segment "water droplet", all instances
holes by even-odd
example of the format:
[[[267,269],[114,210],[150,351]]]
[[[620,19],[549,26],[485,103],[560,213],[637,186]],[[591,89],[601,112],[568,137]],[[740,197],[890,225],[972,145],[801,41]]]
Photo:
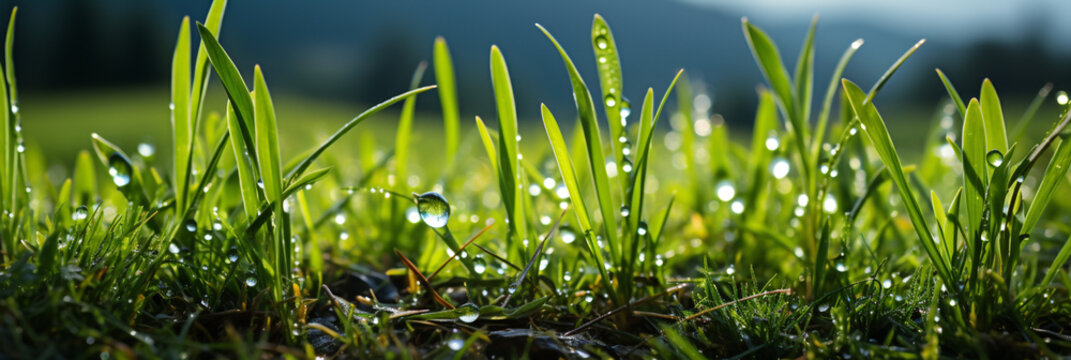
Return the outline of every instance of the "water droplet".
[[[458,338],[448,340],[447,344],[450,349],[454,351],[458,351],[462,349],[464,345],[464,341]]]
[[[140,143],[137,147],[138,153],[143,157],[147,158],[153,156],[155,152],[154,146],[148,143]]]
[[[628,206],[626,205],[622,205],[620,208],[620,213],[622,217],[628,217],[630,214],[630,210]]]
[[[179,247],[176,245],[172,243],[173,244],[169,244],[169,252],[173,254],[178,254],[180,251]]]
[[[26,149],[24,143],[22,139],[19,139],[16,149],[18,153],[24,153]]]
[[[563,243],[569,244],[576,240],[576,234],[569,228],[562,228],[560,232],[560,236]]]
[[[11,112],[14,114],[18,114],[19,110],[19,106],[17,104],[13,104],[12,106],[11,104]]]
[[[129,160],[125,156],[118,152],[113,152],[110,156],[108,161],[109,165],[109,174],[112,178],[114,184],[119,187],[123,187],[127,185],[131,182],[132,170],[132,166]]]
[[[170,110],[174,110],[175,109],[175,105],[172,101],[172,103],[169,103],[169,108]]]
[[[784,158],[778,157],[773,160],[770,167],[772,175],[777,179],[781,179],[785,177],[790,172],[791,167],[788,161]]]
[[[479,316],[480,312],[478,306],[472,303],[466,303],[466,304],[459,306],[456,310],[459,320],[465,323],[471,323],[477,320]]]
[[[648,232],[648,226],[646,222],[644,221],[640,221],[637,226],[637,234],[641,236],[645,236]]]
[[[1055,98],[1058,104],[1061,105],[1067,105],[1069,102],[1069,97],[1067,92],[1063,91],[1058,91]]]
[[[955,306],[957,305],[957,301],[954,299],[950,299],[949,301],[949,305],[951,306]]]
[[[607,94],[605,98],[605,103],[607,107],[615,107],[617,104],[616,97],[611,94]]]
[[[534,197],[540,195],[542,188],[537,184],[534,183],[529,185],[529,194]]]
[[[630,102],[627,97],[622,96],[622,99],[620,111],[620,116],[624,125],[625,120],[631,113],[631,106]]]
[[[818,307],[819,312],[824,312],[828,311],[829,307],[829,305],[827,304],[823,304]]]
[[[1003,162],[1003,154],[998,150],[995,149],[988,152],[986,156],[986,161],[993,167],[1000,167]]]
[[[778,149],[780,145],[779,139],[776,135],[775,133],[771,132],[770,136],[768,136],[765,142],[765,145],[768,150],[773,151]]]
[[[88,210],[86,206],[82,205],[75,209],[75,210],[72,214],[72,220],[76,221],[80,221],[86,219],[88,216]]]
[[[838,261],[835,265],[835,269],[839,272],[845,272],[849,269],[848,268],[842,261]]]
[[[263,179],[258,179],[257,184],[258,187],[262,189],[264,188],[264,184]]]
[[[441,228],[447,225],[450,214],[450,206],[446,199],[441,194],[434,192],[429,192],[422,194],[414,194],[417,204],[417,206],[420,217],[426,225],[435,228]]]
[[[486,271],[487,267],[486,261],[481,255],[480,257],[476,257],[473,261],[473,265],[474,271],[478,274],[482,274]]]
[[[735,214],[742,214],[744,210],[744,204],[742,200],[737,199],[732,202],[730,206],[730,210]]]
[[[543,259],[541,259],[539,266],[539,270],[542,271],[546,269],[546,268],[549,264],[549,260],[545,258]]]
[[[853,127],[849,129],[849,135],[853,136],[857,134],[858,131],[857,128]]]
[[[518,285],[514,283],[508,286],[507,291],[510,295],[511,294],[515,293],[518,289]]]
[[[723,180],[718,182],[716,186],[716,194],[718,198],[722,201],[728,201],[735,197],[735,190],[734,186],[732,182],[728,180]]]
[[[594,39],[594,43],[596,47],[600,50],[606,50],[609,46],[608,39],[603,35],[599,35]]]
[[[622,159],[622,169],[625,173],[629,173],[633,170],[633,166],[631,161],[627,158]]]
[[[196,232],[198,228],[197,222],[192,219],[188,220],[183,224],[187,232]]]
[[[247,287],[253,287],[257,284],[257,280],[255,277],[249,276],[245,281],[245,283]]]
[[[825,199],[823,202],[823,210],[829,213],[835,213],[838,208],[838,203],[833,194],[827,194]]]
[[[882,281],[882,286],[884,289],[888,289],[891,288],[892,284],[892,281],[888,279],[884,279],[886,280]]]

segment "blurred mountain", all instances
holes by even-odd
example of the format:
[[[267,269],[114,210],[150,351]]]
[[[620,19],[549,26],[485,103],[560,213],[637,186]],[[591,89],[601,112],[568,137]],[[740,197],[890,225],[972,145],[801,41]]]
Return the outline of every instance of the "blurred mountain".
[[[330,0],[312,1],[230,1],[220,40],[248,79],[254,63],[263,66],[271,86],[289,92],[362,103],[376,102],[405,90],[413,70],[421,60],[430,60],[433,39],[440,34],[448,40],[457,71],[463,115],[494,115],[488,68],[489,46],[500,45],[510,68],[521,117],[535,117],[541,101],[565,117],[572,112],[571,89],[561,61],[550,43],[533,24],[539,21],[559,39],[595,92],[599,92],[589,36],[593,13],[602,14],[612,26],[622,59],[626,95],[638,100],[649,86],[661,94],[677,69],[685,68],[690,76],[707,84],[714,100],[714,110],[734,122],[749,122],[755,103],[754,87],[763,81],[741,34],[740,15],[682,2],[630,0],[547,0],[535,2],[439,1],[360,1]],[[33,92],[104,86],[167,84],[176,30],[183,14],[201,20],[211,1],[148,2],[132,0],[36,0],[12,2],[20,6],[16,52],[20,88]],[[846,72],[846,76],[867,87],[905,50],[925,35],[930,40],[886,87],[880,101],[887,104],[908,101],[937,102],[944,92],[932,69],[940,66],[958,83],[963,96],[973,96],[983,76],[992,74],[999,90],[1030,95],[1047,80],[1067,86],[1071,72],[1057,64],[1068,61],[1067,50],[1049,49],[1036,39],[1045,35],[1044,29],[1035,29],[1013,39],[965,40],[960,35],[920,34],[914,28],[893,30],[863,21],[839,18],[820,20],[816,42],[816,94],[823,94],[835,62],[855,38],[866,40]],[[789,67],[794,63],[811,18],[801,18],[793,21],[759,24],[776,40]],[[438,100],[422,96],[419,106],[434,110]],[[434,83],[434,74],[429,70],[423,83]],[[2,1],[4,10],[13,3]]]

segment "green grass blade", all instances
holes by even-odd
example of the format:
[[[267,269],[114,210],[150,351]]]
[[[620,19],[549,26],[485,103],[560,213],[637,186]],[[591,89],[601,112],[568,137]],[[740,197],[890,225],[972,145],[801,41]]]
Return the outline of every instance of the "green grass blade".
[[[70,203],[75,206],[92,204],[94,197],[98,194],[97,189],[97,179],[95,167],[93,166],[92,157],[88,151],[84,150],[78,154],[75,164],[74,175],[74,200]],[[70,199],[62,199],[66,201]]]
[[[824,98],[815,129],[814,137],[811,150],[812,157],[817,163],[820,148],[824,138],[834,98],[840,85],[840,80],[847,65],[855,53],[863,44],[863,39],[857,39],[851,43],[838,62],[832,76]]]
[[[368,118],[388,107],[411,96],[436,88],[435,84],[411,90],[393,97],[366,110],[349,121],[333,134],[307,156],[287,174],[285,184],[291,184],[304,173],[313,162],[329,147],[336,142],[351,129]]]
[[[278,143],[278,133],[274,108],[261,68],[258,64],[254,69],[254,121],[256,137],[256,150],[261,168],[260,178],[263,183],[264,191],[267,201],[279,203],[283,187],[280,155]]]
[[[794,101],[795,97],[791,82],[776,45],[765,32],[750,23],[746,17],[741,20],[745,37],[755,59],[775,94],[783,111],[790,120],[794,131],[798,133],[798,142],[805,143],[807,138],[805,125],[801,119]]]
[[[624,124],[623,109],[630,105],[626,103],[623,93],[622,74],[619,57],[611,29],[602,16],[595,14],[592,25],[591,34],[591,40],[594,53],[596,57],[596,64],[602,92],[601,102],[605,109],[610,133],[612,154],[619,174],[626,174],[623,169],[625,156],[622,151],[626,145],[616,140],[622,137],[628,138],[627,129]],[[627,186],[629,176],[619,176],[623,187]]]
[[[795,102],[800,107],[801,117],[808,120],[810,117],[813,89],[814,73],[814,50],[813,45],[818,19],[816,14],[813,18],[799,55],[793,77],[796,97]]]
[[[551,112],[545,105],[541,105],[543,123],[564,184],[570,193],[569,197],[577,223],[582,231],[588,249],[596,263],[598,269],[607,286],[611,289],[613,288],[604,269],[605,260],[602,255],[602,250],[596,243],[595,236],[597,232],[593,227],[586,205],[580,191],[580,186],[566,144],[556,120]]]
[[[522,182],[520,174],[518,143],[517,118],[513,89],[507,65],[501,52],[497,46],[492,46],[490,54],[490,68],[497,112],[499,120],[499,170],[501,195],[510,220],[509,224],[517,240],[526,239],[528,235],[524,212],[524,207],[521,201],[522,192],[517,190],[517,185]]]
[[[494,146],[494,142],[483,120],[477,115],[475,119],[480,136],[481,139],[490,161],[489,161],[494,174],[499,174],[498,167],[498,161],[497,153]]]
[[[1045,171],[1041,182],[1026,214],[1020,234],[1030,234],[1040,219],[1044,210],[1052,199],[1057,190],[1065,182],[1064,177],[1071,165],[1071,141],[1064,140],[1058,146]]]
[[[236,165],[239,181],[239,185],[242,201],[243,209],[247,217],[251,219],[256,217],[257,212],[257,208],[260,202],[256,182],[255,172],[251,163],[253,156],[251,156],[256,149],[247,148],[245,143],[240,137],[229,136],[231,147],[236,161]],[[241,120],[236,116],[233,106],[228,106],[226,112],[226,123],[230,134],[241,134],[240,125]]]
[[[1027,129],[1034,118],[1036,113],[1053,88],[1053,83],[1046,83],[1038,92],[1018,121],[1014,132],[1013,139],[1015,140],[1022,139],[1026,129]]]
[[[749,189],[746,192],[745,206],[754,208],[742,215],[747,223],[756,224],[762,221],[765,214],[766,204],[760,199],[768,185],[766,179],[773,151],[767,149],[765,143],[770,134],[776,131],[778,124],[776,104],[773,96],[767,89],[761,89],[759,93],[759,104],[756,113],[752,136],[751,153],[747,163]]]
[[[859,87],[847,80],[842,80],[844,93],[856,115],[860,120],[862,129],[871,141],[875,150],[891,175],[891,179],[896,185],[924,250],[930,258],[940,277],[948,284],[957,284],[952,276],[949,264],[941,255],[934,242],[918,201],[910,187],[904,174],[900,159],[896,152],[885,124],[872,103],[865,103],[866,98]]]
[[[991,81],[987,78],[983,82],[979,99],[986,136],[986,140],[987,150],[997,150],[1004,154],[1008,152],[1008,142],[1005,124],[1001,106],[997,93]],[[1010,162],[1010,158],[1006,159]]]
[[[623,176],[631,179],[631,184],[626,190],[627,199],[630,211],[626,221],[628,225],[626,229],[630,231],[637,229],[638,223],[642,217],[644,192],[649,153],[651,152],[649,148],[639,152],[642,156],[636,164],[635,168],[631,177]],[[651,118],[654,106],[653,103],[653,89],[649,88],[644,98],[640,113],[641,131],[641,137],[653,130]],[[630,234],[625,238],[638,239],[634,234]]]
[[[174,157],[174,176],[176,208],[184,210],[188,187],[188,168],[191,163],[189,158],[192,154],[193,136],[193,126],[189,115],[190,77],[190,41],[189,16],[183,18],[180,28],[172,60],[171,79],[171,111]]]
[[[1057,254],[1040,284],[1042,286],[1048,286],[1059,272],[1062,270],[1064,264],[1071,255],[1071,238],[1069,238],[1064,244],[1058,254]]]
[[[16,19],[18,9],[18,5],[12,8],[10,16],[5,39],[5,58],[4,67],[8,91],[8,95],[11,105],[17,106],[18,102],[18,97],[14,67],[13,54],[13,48]]]
[[[253,102],[248,89],[237,68],[229,56],[210,31],[204,25],[197,23],[198,31],[209,58],[225,89],[233,109],[239,132],[239,139],[244,142],[244,146],[251,150],[256,148],[252,131],[254,114]],[[251,165],[254,170],[259,169],[256,157],[250,156]],[[239,156],[244,156],[240,152]]]
[[[986,156],[987,152],[985,132],[980,105],[976,99],[971,99],[964,118],[961,142],[964,174],[964,203],[969,221],[968,231],[972,231],[970,236],[974,237],[979,230],[975,228],[981,224],[984,205],[984,195],[989,183],[989,171],[986,164]]]
[[[895,73],[906,61],[916,51],[925,43],[926,39],[921,39],[910,48],[892,65],[885,72],[871,88],[868,92],[866,99],[867,103],[872,102],[877,94],[891,78]]]
[[[447,43],[443,37],[437,37],[434,44],[433,55],[434,69],[442,113],[444,125],[446,168],[450,169],[455,161],[459,146],[460,118],[455,77],[452,61]]]
[[[191,120],[195,129],[203,107],[204,99],[204,95],[207,89],[207,82],[209,74],[207,49],[202,41],[198,48],[198,52],[195,60],[193,76],[193,83],[191,89],[190,99],[191,109],[189,113]],[[218,38],[227,2],[227,0],[214,0],[210,7],[205,20],[205,26],[214,36],[214,38]]]
[[[559,52],[568,72],[575,97],[578,112],[584,132],[589,158],[589,163],[594,180],[599,207],[603,218],[603,225],[611,254],[618,254],[617,209],[612,205],[611,190],[605,166],[606,161],[603,151],[602,139],[595,116],[594,104],[589,90],[568,55],[555,38],[544,28],[540,24],[535,24],[553,44]],[[579,192],[573,196],[580,196]]]
[[[956,105],[957,110],[961,116],[965,116],[967,110],[962,98],[956,89],[951,82],[939,68],[935,70],[943,84],[950,97]]]
[[[398,124],[395,141],[395,174],[396,178],[401,180],[402,187],[406,187],[408,176],[407,172],[409,144],[412,133],[412,129],[415,106],[417,97],[409,97],[404,101]],[[426,62],[422,62],[417,66],[410,83],[410,89],[416,89],[423,77],[423,74],[427,66]]]

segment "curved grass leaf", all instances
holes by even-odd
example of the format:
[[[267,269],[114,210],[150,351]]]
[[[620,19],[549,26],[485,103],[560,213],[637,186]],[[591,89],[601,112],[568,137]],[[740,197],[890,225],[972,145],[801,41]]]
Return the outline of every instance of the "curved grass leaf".
[[[986,165],[986,142],[984,125],[980,105],[976,99],[971,99],[966,111],[964,119],[962,134],[962,155],[964,174],[964,203],[970,226],[968,226],[972,238],[976,237],[978,230],[975,228],[981,224],[984,205],[984,195],[989,183],[989,171]]]
[[[459,145],[459,128],[460,118],[457,97],[456,83],[452,61],[447,43],[443,37],[437,37],[434,44],[433,59],[436,82],[438,89],[444,125],[446,169],[452,168],[451,164],[456,160]]]
[[[241,140],[245,149],[252,150],[256,148],[253,135],[254,108],[252,98],[246,85],[237,68],[229,56],[216,39],[211,31],[202,24],[198,23],[198,30],[207,54],[225,89],[233,109]],[[254,170],[259,171],[259,165],[255,156],[247,156]],[[245,156],[244,153],[236,153],[236,156]]]
[[[603,151],[602,139],[596,119],[593,101],[590,92],[569,56],[554,37],[544,28],[540,24],[535,24],[552,43],[558,51],[568,72],[579,116],[582,124],[589,157],[589,163],[593,176],[597,198],[603,221],[603,228],[608,240],[610,253],[615,256],[619,256],[618,247],[617,221],[616,220],[617,212],[612,204],[611,191],[605,165],[606,161]],[[571,196],[582,196],[579,192]]]
[[[1071,141],[1064,140],[1058,146],[1044,173],[1044,175],[1025,217],[1020,234],[1030,234],[1040,219],[1042,214],[1058,188],[1064,183],[1064,176],[1068,171],[1071,166]]]
[[[504,57],[497,46],[492,46],[490,53],[490,68],[496,106],[499,122],[498,153],[499,157],[498,164],[501,196],[507,210],[507,214],[510,220],[509,225],[517,240],[528,239],[527,225],[522,198],[523,193],[517,190],[519,185],[523,180],[520,175],[519,152],[516,139],[518,135],[516,110],[512,84]]]
[[[875,150],[891,175],[891,179],[897,187],[922,246],[937,270],[939,276],[948,284],[957,284],[952,276],[948,262],[942,257],[935,245],[919,203],[906,180],[899,157],[896,152],[885,124],[872,103],[866,103],[866,98],[861,89],[853,83],[847,80],[842,81],[845,96],[862,125],[861,128],[871,141]]]
[[[983,121],[985,129],[987,150],[997,150],[1004,154],[1008,152],[1008,143],[1005,124],[1001,106],[998,96],[992,83],[987,77],[983,82],[981,89],[979,102],[980,102]],[[1006,157],[1009,163],[1012,158]]]
[[[955,104],[958,111],[961,116],[965,116],[967,110],[962,98],[958,92],[950,81],[942,71],[939,68],[935,70],[943,84],[950,97]]]

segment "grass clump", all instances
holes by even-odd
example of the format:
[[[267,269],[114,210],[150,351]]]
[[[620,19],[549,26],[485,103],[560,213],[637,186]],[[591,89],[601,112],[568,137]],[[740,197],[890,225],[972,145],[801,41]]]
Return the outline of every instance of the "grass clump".
[[[494,122],[475,117],[475,131],[463,126],[447,40],[435,39],[432,68],[437,86],[422,86],[426,64],[417,66],[408,91],[370,108],[306,151],[283,155],[278,124],[294,119],[277,118],[264,69],[254,65],[251,89],[218,40],[226,1],[215,1],[203,24],[182,19],[172,65],[173,160],[168,168],[149,151],[126,152],[96,133],[77,160],[72,178],[52,179],[42,172],[43,154],[23,146],[12,58],[14,10],[9,24],[0,96],[4,165],[1,174],[0,350],[11,357],[324,357],[620,357],[624,358],[787,357],[1054,357],[1070,353],[1067,261],[1071,252],[1062,199],[1071,153],[1064,136],[1071,117],[1066,94],[1057,95],[1058,115],[1043,138],[1031,142],[1022,132],[1036,116],[1046,121],[1046,86],[1009,134],[995,86],[986,79],[977,97],[965,101],[943,73],[937,72],[951,99],[936,115],[917,166],[905,163],[876,104],[878,91],[923,43],[910,47],[868,91],[840,76],[863,41],[848,44],[815,110],[813,64],[817,19],[812,23],[791,76],[772,38],[744,18],[743,34],[765,78],[749,143],[730,142],[729,126],[700,102],[683,70],[671,77],[656,106],[654,88],[647,89],[636,113],[624,94],[622,63],[608,22],[596,14],[588,40],[597,60],[598,92],[590,89],[560,41],[537,24],[563,62],[562,90],[574,93],[576,109],[540,109],[542,129],[525,128],[517,112],[504,49],[492,45],[489,61],[496,108]],[[442,150],[412,141],[421,132],[414,106],[419,93],[438,90],[444,125]],[[393,149],[376,145],[379,135],[352,129],[402,102]],[[212,77],[220,83],[228,104],[220,110],[204,107]],[[333,144],[353,131],[362,143],[356,154],[332,151]],[[574,110],[575,126],[558,120]],[[201,41],[192,52],[194,28]]]

